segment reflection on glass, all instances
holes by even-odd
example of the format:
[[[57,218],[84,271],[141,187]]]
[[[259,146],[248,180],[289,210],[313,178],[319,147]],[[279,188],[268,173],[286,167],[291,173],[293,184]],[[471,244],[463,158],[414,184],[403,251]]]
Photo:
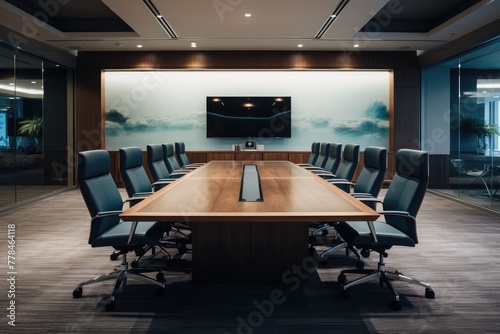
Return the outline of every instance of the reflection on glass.
[[[39,197],[44,194],[72,185],[72,181],[68,179],[68,165],[67,94],[68,70],[60,68],[49,62],[7,47],[0,46],[0,210],[5,207]]]

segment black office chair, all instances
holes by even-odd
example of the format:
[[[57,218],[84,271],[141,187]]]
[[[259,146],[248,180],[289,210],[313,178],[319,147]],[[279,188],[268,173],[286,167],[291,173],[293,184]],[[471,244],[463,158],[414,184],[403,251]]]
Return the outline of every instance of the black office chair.
[[[360,146],[356,144],[346,144],[342,153],[342,158],[335,172],[326,171],[322,173],[321,172],[315,173],[318,175],[326,179],[330,182],[334,182],[338,180],[343,180],[352,181],[358,165],[359,163],[359,158]],[[344,186],[340,183],[337,185],[345,191],[349,193],[349,187]]]
[[[320,142],[313,142],[311,146],[311,152],[308,158],[308,159],[307,163],[299,163],[298,165],[303,167],[306,166],[313,166],[316,162],[318,158],[320,149]]]
[[[147,146],[147,161],[148,165],[152,178],[155,183],[159,182],[154,188],[155,192],[165,186],[162,182],[174,181],[180,177],[186,174],[184,173],[169,173],[168,169],[163,158],[163,149],[161,144],[151,144]]]
[[[329,155],[330,153],[330,149],[331,143],[328,143],[324,142],[320,144],[319,153],[316,162],[312,165],[302,164],[301,167],[303,167],[309,170],[321,169],[325,169],[324,168],[328,160]]]
[[[343,145],[339,143],[330,143],[330,146],[327,159],[325,164],[323,168],[316,167],[306,168],[312,172],[320,176],[329,175],[326,177],[332,177],[332,175],[336,173],[341,162],[342,158],[342,151]]]
[[[175,156],[174,144],[168,143],[166,144],[162,144],[163,156],[164,161],[169,173],[181,173],[185,174],[193,170],[191,169],[193,168],[182,168],[179,164]]]
[[[310,170],[314,173],[319,176],[324,178],[330,182],[343,180],[351,182],[356,170],[359,160],[359,145],[351,144],[346,145],[343,151],[341,151],[342,144],[331,143],[331,159],[335,159],[337,167],[335,172],[326,170],[322,171],[318,170]],[[309,240],[311,244],[310,249],[311,255],[314,251],[313,246],[316,242],[316,234],[322,232],[325,237],[328,233],[328,230],[332,228],[329,223],[322,223],[320,222],[311,224],[314,229],[310,234]],[[339,182],[338,187],[348,192],[350,185]],[[319,263],[326,264],[326,259]]]
[[[142,161],[142,150],[138,147],[125,147],[119,149],[119,166],[120,174],[124,183],[130,205],[133,205],[152,194],[154,190],[146,171],[143,166]]]
[[[110,173],[110,160],[109,153],[103,149],[78,153],[78,181],[80,190],[91,217],[89,244],[93,247],[112,247],[122,253],[121,269],[80,283],[73,292],[73,298],[81,298],[83,291],[83,286],[112,279],[116,280],[109,302],[105,305],[107,310],[113,310],[115,306],[115,296],[121,286],[125,286],[129,278],[156,285],[160,294],[164,292],[165,282],[163,273],[158,270],[136,269],[128,269],[127,254],[145,246],[156,247],[164,232],[164,227],[160,224],[153,222],[138,222],[131,241],[129,243],[129,237],[133,222],[122,222],[119,216],[122,211],[123,204],[121,195]],[[156,280],[143,274],[143,272],[157,271]]]
[[[153,193],[156,186],[162,185],[163,186],[175,182],[175,178],[155,182],[151,183],[142,162],[142,150],[138,147],[125,147],[119,149],[120,163],[120,171],[128,196],[129,196],[128,201],[130,201],[132,205]]]
[[[387,167],[387,148],[371,146],[364,149],[364,165],[355,183],[347,180],[336,179],[335,185],[341,185],[352,188],[351,195],[359,199],[365,199],[370,198],[377,199],[384,180]],[[327,249],[320,254],[320,265],[326,265],[328,256],[336,250],[346,248],[346,256],[351,251],[355,254],[358,260],[356,267],[360,269],[364,267],[364,263],[361,259],[360,253],[353,247],[348,245],[345,241],[341,242]],[[322,231],[323,235],[327,235],[328,230],[334,228],[335,224],[328,224],[312,232],[312,236]],[[366,204],[376,210],[376,202],[367,202]],[[366,256],[370,256],[368,252],[362,252],[361,255]],[[317,239],[311,238],[313,242]]]
[[[203,163],[190,163],[190,162],[187,155],[185,151],[185,146],[184,142],[176,142],[174,143],[175,147],[175,155],[178,162],[181,168],[196,168],[201,166],[205,164]]]
[[[164,183],[172,182],[185,175],[185,173],[169,172],[164,160],[163,149],[162,144],[151,144],[147,146],[147,160],[149,169],[153,179],[157,185],[154,186],[155,190],[156,191],[164,186]],[[186,243],[192,243],[192,237],[190,233],[192,229],[190,224],[177,222],[172,225],[172,228],[182,234],[187,238]],[[182,253],[188,250],[186,247],[180,247],[178,252]]]
[[[340,222],[336,225],[336,230],[348,245],[373,251],[379,253],[379,259],[378,268],[374,270],[364,269],[342,270],[338,278],[339,282],[342,286],[342,295],[345,299],[350,297],[347,290],[353,286],[373,280],[378,280],[380,285],[385,284],[396,298],[391,302],[391,307],[395,310],[399,310],[401,306],[398,294],[395,290],[391,282],[398,280],[419,285],[425,287],[425,297],[434,298],[435,294],[430,285],[412,278],[405,276],[397,271],[387,271],[384,258],[388,256],[387,251],[395,246],[414,247],[418,242],[416,227],[416,216],[426,193],[429,177],[429,157],[427,152],[408,149],[401,149],[396,154],[396,172],[382,202],[383,209],[380,213],[384,215],[386,221],[362,222],[364,221]],[[363,276],[347,284],[346,273],[363,274]]]
[[[132,206],[152,194],[155,187],[168,185],[177,179],[170,179],[154,182],[152,185],[142,163],[142,150],[138,147],[125,147],[119,149],[120,163],[120,172],[129,198],[125,200]],[[161,242],[164,248],[176,248],[181,253],[187,252],[187,239],[175,238],[163,238]],[[175,229],[187,237],[182,231],[179,224],[163,224],[165,228],[165,234],[168,235],[171,230]],[[150,246],[141,253],[136,260],[131,263],[132,267],[136,267],[142,255],[150,249]],[[154,254],[154,248],[152,250]]]

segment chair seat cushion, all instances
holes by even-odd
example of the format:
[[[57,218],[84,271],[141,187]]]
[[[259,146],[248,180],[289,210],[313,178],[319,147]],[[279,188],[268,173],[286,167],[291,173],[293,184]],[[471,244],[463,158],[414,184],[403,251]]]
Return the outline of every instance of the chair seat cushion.
[[[122,246],[127,247],[128,240],[132,224],[132,222],[129,221],[125,222],[121,222],[99,236],[92,243],[92,247],[112,246],[118,249]],[[166,225],[154,222],[139,222],[137,225],[136,231],[131,244],[136,245],[149,245],[154,246],[162,237],[165,231]]]
[[[349,244],[353,246],[370,245],[374,245],[381,246],[386,245],[389,247],[395,245],[413,247],[415,246],[415,242],[409,236],[388,224],[381,221],[377,221],[373,222],[374,227],[378,240],[377,244],[374,243],[367,221],[351,221],[349,222],[339,222],[335,227],[335,228],[342,238]]]

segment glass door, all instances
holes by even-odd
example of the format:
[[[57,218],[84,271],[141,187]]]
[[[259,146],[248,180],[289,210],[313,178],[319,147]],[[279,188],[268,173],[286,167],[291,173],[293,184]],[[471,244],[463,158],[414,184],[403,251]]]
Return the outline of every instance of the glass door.
[[[499,48],[489,50],[471,57],[461,59],[458,67],[459,99],[459,157],[461,174],[460,185],[462,196],[468,200],[477,204],[500,210],[500,127],[500,107],[500,69],[497,64],[500,57],[500,52]]]

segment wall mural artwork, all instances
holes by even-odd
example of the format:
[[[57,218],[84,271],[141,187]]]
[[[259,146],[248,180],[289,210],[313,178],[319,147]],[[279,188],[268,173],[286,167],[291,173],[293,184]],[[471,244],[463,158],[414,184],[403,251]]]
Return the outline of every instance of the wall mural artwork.
[[[323,141],[360,144],[362,148],[375,145],[389,147],[390,83],[391,72],[387,71],[195,71],[188,70],[169,71],[111,71],[105,73],[105,123],[106,149],[113,151],[126,146],[140,146],[144,151],[147,144],[184,141],[188,150],[230,150],[233,144],[243,143],[249,139],[255,140],[267,150],[309,150],[312,141]],[[292,138],[272,138],[268,136],[257,138],[206,138],[206,110],[207,96],[291,96]]]

